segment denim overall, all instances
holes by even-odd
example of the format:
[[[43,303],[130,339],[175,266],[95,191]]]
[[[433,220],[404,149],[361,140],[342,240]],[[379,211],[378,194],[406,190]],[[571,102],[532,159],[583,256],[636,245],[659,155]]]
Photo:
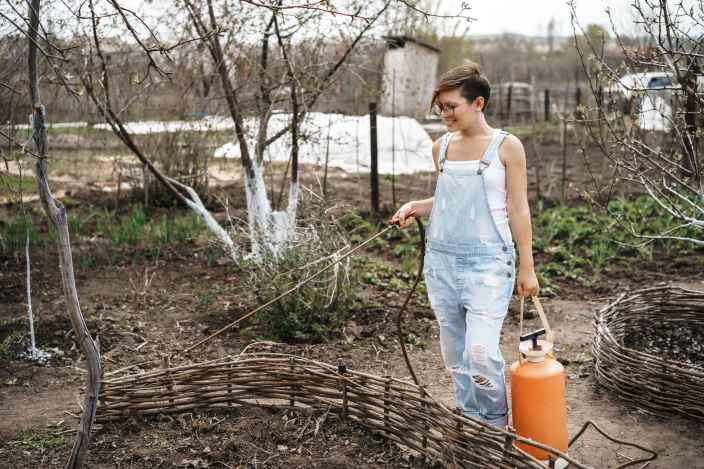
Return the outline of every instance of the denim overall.
[[[437,182],[427,235],[427,244],[424,273],[430,302],[439,324],[441,350],[445,366],[451,374],[454,383],[456,403],[465,415],[477,418],[498,427],[507,426],[507,402],[504,369],[505,365],[499,346],[500,332],[514,287],[515,267],[515,251],[511,240],[504,239],[491,214],[483,173],[498,157],[498,147],[507,133],[496,129],[492,140],[476,169],[446,167],[445,160],[448,144],[454,134],[446,134],[441,141],[439,159],[440,173]]]

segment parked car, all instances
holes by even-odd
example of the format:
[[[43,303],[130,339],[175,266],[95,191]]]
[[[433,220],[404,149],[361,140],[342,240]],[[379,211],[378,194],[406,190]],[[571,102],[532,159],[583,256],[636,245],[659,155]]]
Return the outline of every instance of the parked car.
[[[605,104],[610,111],[619,111],[625,114],[629,114],[634,110],[638,111],[641,106],[641,102],[646,98],[652,99],[657,95],[670,101],[668,95],[679,87],[673,74],[666,72],[661,71],[657,72],[649,72],[628,74],[621,77],[611,85],[604,88],[604,92]]]
[[[627,100],[631,99],[636,94],[652,91],[666,90],[673,91],[679,90],[681,87],[673,73],[661,71],[655,72],[634,73],[625,75],[619,78],[617,82],[603,89],[605,93],[620,97]],[[704,74],[697,77],[697,91],[704,94]]]
[[[673,74],[666,72],[648,72],[644,73],[636,73],[624,75],[618,79],[618,81],[604,89],[605,93],[613,95],[618,95],[627,100],[631,99],[635,93],[643,92],[653,90],[671,89],[679,87]]]

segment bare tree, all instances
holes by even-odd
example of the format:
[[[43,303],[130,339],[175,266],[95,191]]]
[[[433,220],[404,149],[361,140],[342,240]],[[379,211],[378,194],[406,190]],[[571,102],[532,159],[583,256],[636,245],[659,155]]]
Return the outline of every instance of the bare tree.
[[[73,268],[72,256],[67,219],[66,210],[62,203],[53,196],[50,190],[47,177],[48,142],[45,121],[45,109],[41,102],[37,64],[37,57],[42,43],[51,44],[40,37],[40,0],[32,0],[28,5],[28,19],[26,33],[28,41],[29,94],[31,98],[33,131],[31,141],[36,159],[36,175],[41,202],[58,235],[57,240],[59,256],[59,265],[66,303],[76,339],[87,359],[88,377],[80,426],[66,468],[79,468],[83,466],[88,450],[91,428],[94,421],[97,407],[101,373],[99,343],[90,336],[80,306]],[[42,52],[47,60],[51,60],[47,52]]]
[[[270,7],[256,3],[256,9],[241,4],[239,18],[253,17],[255,22],[264,19],[261,30],[261,50],[258,62],[249,61],[250,67],[257,71],[259,90],[254,95],[258,121],[252,124],[255,129],[254,153],[250,147],[251,135],[245,127],[245,116],[251,115],[242,99],[243,91],[235,85],[242,79],[236,75],[234,81],[227,65],[229,52],[236,47],[239,38],[229,35],[224,42],[220,35],[207,33],[224,29],[221,18],[217,13],[226,10],[227,4],[217,4],[212,0],[201,2],[185,0],[190,20],[197,33],[207,38],[206,43],[214,66],[218,71],[221,86],[226,98],[228,111],[235,125],[235,136],[244,172],[251,243],[255,255],[262,248],[269,250],[275,255],[286,245],[295,225],[298,190],[298,145],[300,124],[318,99],[329,86],[358,43],[391,4],[391,0],[386,0],[368,16],[361,6],[349,17],[363,25],[346,40],[347,44],[340,54],[323,62],[300,64],[291,47],[286,45],[286,41],[307,30],[309,34],[314,27],[327,18],[317,7],[291,8],[280,2]],[[267,194],[262,171],[265,149],[284,135],[291,135],[291,153],[290,157],[291,179],[287,210],[282,212],[274,210]],[[275,34],[287,79],[282,81],[275,77],[269,38]],[[269,124],[272,113],[278,109],[290,115],[289,123],[283,128],[270,135]],[[281,91],[288,95],[289,103],[278,102],[274,97],[281,96]],[[267,14],[262,17],[262,8]]]
[[[251,244],[254,255],[262,248],[275,254],[287,245],[294,232],[298,194],[298,151],[301,124],[319,99],[335,80],[365,35],[374,30],[382,16],[391,7],[406,9],[414,15],[444,17],[436,13],[425,13],[412,2],[388,0],[358,4],[354,2],[339,2],[342,6],[329,2],[289,5],[282,1],[269,4],[251,1],[238,3],[212,0],[181,0],[173,5],[175,11],[183,11],[189,23],[175,25],[175,29],[188,30],[204,45],[210,59],[209,69],[218,77],[218,87],[234,127],[234,138],[244,173]],[[101,12],[89,1],[92,34],[85,72],[80,75],[87,93],[115,133],[155,176],[185,204],[194,205],[193,197],[188,203],[184,198],[189,191],[182,186],[169,183],[130,135],[113,103],[110,80],[97,19],[117,12],[123,24],[149,58],[147,70],[169,76],[161,64],[171,59],[167,52],[175,47],[162,45],[153,30],[142,21],[141,32],[148,38],[140,40],[135,15],[111,0]],[[290,138],[290,156],[283,179],[291,171],[286,211],[276,211],[273,181],[269,197],[264,180],[263,168],[267,148],[282,138]],[[340,26],[340,16],[347,21],[334,42],[328,40],[330,27]],[[272,130],[271,119],[276,114],[286,119],[286,124]],[[211,217],[209,225],[221,241],[226,237]],[[258,56],[249,55],[257,41],[260,36]],[[182,39],[177,45],[192,42],[196,39]],[[203,218],[206,211],[201,205],[197,211]],[[162,54],[162,60],[151,55],[156,53]],[[279,50],[272,49],[272,38]],[[234,246],[230,239],[225,244]]]
[[[646,40],[635,46],[618,32],[612,19],[610,26],[623,55],[622,65],[614,67],[604,60],[604,41],[597,41],[577,22],[573,3],[571,3],[573,25],[577,47],[593,98],[593,106],[583,109],[581,122],[589,137],[612,163],[617,180],[629,182],[641,187],[657,204],[663,216],[670,216],[679,224],[663,233],[647,234],[636,231],[632,225],[623,220],[633,235],[647,242],[657,239],[673,239],[704,245],[704,191],[701,162],[701,116],[699,111],[704,95],[698,83],[702,77],[700,62],[704,56],[704,2],[700,0],[688,8],[681,2],[668,2],[664,0],[635,0],[632,7]]]

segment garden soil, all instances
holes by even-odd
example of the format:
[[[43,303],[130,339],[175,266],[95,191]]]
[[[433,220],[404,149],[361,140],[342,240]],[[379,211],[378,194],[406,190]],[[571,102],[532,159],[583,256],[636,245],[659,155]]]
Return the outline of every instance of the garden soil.
[[[343,421],[332,413],[238,409],[230,411],[197,411],[176,415],[149,417],[132,416],[123,421],[96,424],[86,468],[168,468],[172,467],[275,468],[313,467],[328,468],[417,468],[437,467],[360,426]],[[105,377],[131,364],[156,359],[187,347],[247,312],[255,305],[240,287],[240,276],[224,258],[208,264],[208,241],[201,238],[163,251],[157,262],[138,262],[127,252],[112,265],[97,265],[77,269],[77,286],[90,333],[99,336]],[[598,385],[593,376],[591,349],[594,313],[623,291],[666,282],[704,291],[704,274],[695,266],[671,266],[655,261],[639,266],[637,279],[631,273],[611,271],[592,287],[567,280],[556,280],[560,294],[542,301],[557,336],[556,353],[566,369],[569,434],[573,435],[589,419],[618,439],[635,442],[658,452],[658,459],[645,466],[649,469],[704,468],[704,427],[681,417],[656,417],[637,410]],[[86,363],[76,347],[63,300],[54,248],[33,253],[33,297],[39,347],[55,352],[47,367],[9,358],[0,361],[0,459],[2,467],[23,468],[64,467],[78,423]],[[389,291],[382,286],[363,284],[360,293],[360,305],[325,342],[316,344],[259,342],[248,349],[295,354],[329,363],[343,360],[351,369],[410,380],[396,337],[395,318],[406,291]],[[453,407],[452,383],[440,360],[438,329],[425,297],[416,293],[403,327],[415,337],[408,353],[419,378],[434,398]],[[24,257],[20,254],[0,256],[0,343],[14,344],[26,335],[24,295]],[[640,452],[608,441],[590,429],[569,452],[576,459],[595,468],[611,468],[644,455]],[[330,173],[331,198],[341,207],[367,207],[366,176],[354,176],[335,170]],[[249,342],[236,327],[174,364],[240,353]],[[74,182],[53,187],[69,193],[78,209],[85,200],[112,208],[115,194],[86,189]],[[518,308],[515,297],[502,331],[502,348],[508,365],[517,358]],[[421,175],[396,180],[399,201],[419,196],[431,190],[432,177]],[[569,194],[576,197],[590,182],[573,160],[569,169],[576,182],[568,184]],[[243,216],[243,187],[227,185],[227,194],[238,194],[231,202],[234,216]],[[238,172],[233,162],[213,163],[223,185]],[[100,240],[88,239],[73,246],[78,255],[107,248]],[[556,160],[560,151],[553,146],[549,189],[554,197],[558,191]],[[303,178],[303,185],[318,190],[321,173]],[[391,203],[389,178],[383,180],[382,197]],[[538,318],[527,319],[525,330],[539,328]]]

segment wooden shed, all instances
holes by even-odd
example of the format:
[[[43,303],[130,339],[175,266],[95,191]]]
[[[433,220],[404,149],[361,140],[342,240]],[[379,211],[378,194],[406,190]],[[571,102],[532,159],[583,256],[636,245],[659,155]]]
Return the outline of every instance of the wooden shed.
[[[441,52],[439,48],[408,36],[384,36],[387,45],[384,57],[383,66],[382,87],[379,106],[381,115],[407,116],[422,119],[428,115],[432,92],[436,85],[439,56]]]

